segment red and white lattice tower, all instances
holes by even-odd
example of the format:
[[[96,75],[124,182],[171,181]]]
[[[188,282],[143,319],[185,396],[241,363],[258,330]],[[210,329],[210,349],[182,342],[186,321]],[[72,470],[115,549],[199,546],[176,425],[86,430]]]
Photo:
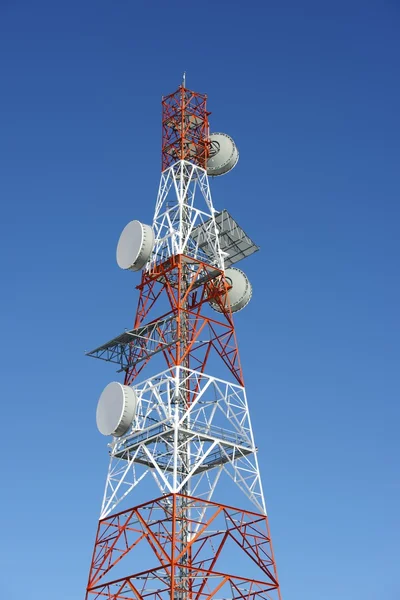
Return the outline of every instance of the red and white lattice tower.
[[[210,135],[205,95],[188,90],[183,82],[176,92],[162,99],[162,171],[152,227],[131,220],[122,233],[117,247],[117,262],[122,268],[141,272],[138,306],[133,328],[87,354],[117,364],[125,382],[108,384],[100,398],[97,410],[97,424],[102,433],[110,436],[110,462],[85,599],[142,600],[281,599],[274,557],[232,314],[247,305],[252,289],[244,273],[232,265],[258,249],[226,210],[218,212],[213,207],[208,176],[221,175],[235,166],[239,155],[231,137],[220,133]],[[242,498],[241,509],[229,503],[233,489],[241,490],[233,498]]]

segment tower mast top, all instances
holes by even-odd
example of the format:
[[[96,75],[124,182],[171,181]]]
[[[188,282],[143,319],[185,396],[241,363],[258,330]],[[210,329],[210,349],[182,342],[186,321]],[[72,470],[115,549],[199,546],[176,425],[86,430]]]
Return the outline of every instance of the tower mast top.
[[[176,91],[162,98],[162,172],[179,160],[186,160],[206,170],[209,154],[209,126],[208,119],[209,113],[206,107],[207,95],[192,91],[186,88],[186,71],[181,84]]]

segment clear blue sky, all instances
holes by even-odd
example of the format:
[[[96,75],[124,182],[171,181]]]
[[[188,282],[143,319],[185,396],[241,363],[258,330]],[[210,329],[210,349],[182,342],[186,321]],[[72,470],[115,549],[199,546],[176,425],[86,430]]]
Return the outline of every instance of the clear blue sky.
[[[151,221],[160,172],[160,96],[176,89],[185,68],[189,87],[209,94],[212,129],[232,134],[242,154],[236,170],[212,184],[216,208],[228,208],[263,249],[243,265],[255,288],[251,305],[237,317],[238,333],[284,600],[393,600],[399,598],[399,305],[400,5],[397,0],[320,2],[316,0],[167,2],[130,0],[55,1],[0,0],[0,122],[1,266],[2,472],[0,556],[0,597],[9,600],[67,600],[83,597],[107,466],[106,442],[96,430],[94,416],[98,394],[116,374],[111,366],[85,357],[83,353],[132,324],[137,297],[137,276],[120,272],[115,262],[115,245],[121,228],[132,218]]]

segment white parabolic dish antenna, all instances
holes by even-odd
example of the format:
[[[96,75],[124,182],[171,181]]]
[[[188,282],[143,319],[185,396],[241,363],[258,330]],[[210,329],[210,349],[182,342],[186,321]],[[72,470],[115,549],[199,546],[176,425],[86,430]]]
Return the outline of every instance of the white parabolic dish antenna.
[[[151,255],[154,244],[154,233],[151,226],[143,224],[137,220],[133,220],[126,225],[120,236],[117,248],[116,255],[117,262],[120,268],[127,270],[138,271],[144,267]]]
[[[136,394],[132,388],[121,384],[118,382],[112,382],[106,386],[101,395],[98,402],[96,414],[96,422],[100,433],[107,436],[111,435],[119,437],[126,433],[130,426],[134,418],[136,412],[137,400]]]
[[[222,133],[212,133],[209,138],[210,142],[210,155],[207,164],[207,174],[211,176],[217,176],[225,174],[235,167],[234,166],[238,163],[239,153],[237,148],[232,138],[226,134]]]
[[[252,294],[252,287],[249,280],[243,271],[237,268],[232,267],[225,270],[225,277],[228,283],[232,286],[228,291],[228,297],[232,312],[237,312],[244,308],[250,301]],[[222,312],[220,306],[215,301],[211,301],[210,304],[212,308],[218,312]],[[225,298],[224,295],[221,299],[223,305],[225,302]]]

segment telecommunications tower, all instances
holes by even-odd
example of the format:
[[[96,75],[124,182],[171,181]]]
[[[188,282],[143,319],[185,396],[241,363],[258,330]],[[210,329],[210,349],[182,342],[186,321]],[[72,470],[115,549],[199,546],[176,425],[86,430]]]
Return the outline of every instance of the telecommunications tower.
[[[246,275],[234,265],[259,249],[227,211],[214,209],[208,179],[229,172],[237,163],[239,154],[233,140],[224,133],[209,133],[207,96],[187,89],[184,81],[179,89],[162,99],[162,171],[152,226],[133,220],[122,231],[117,248],[117,264],[123,269],[141,273],[138,304],[133,327],[87,354],[116,364],[124,380],[108,384],[99,398],[96,417],[100,432],[109,438],[110,461],[89,576],[85,600],[281,600],[280,591],[239,355],[232,314],[246,307],[253,291]],[[241,509],[230,502],[232,496],[242,498]]]

